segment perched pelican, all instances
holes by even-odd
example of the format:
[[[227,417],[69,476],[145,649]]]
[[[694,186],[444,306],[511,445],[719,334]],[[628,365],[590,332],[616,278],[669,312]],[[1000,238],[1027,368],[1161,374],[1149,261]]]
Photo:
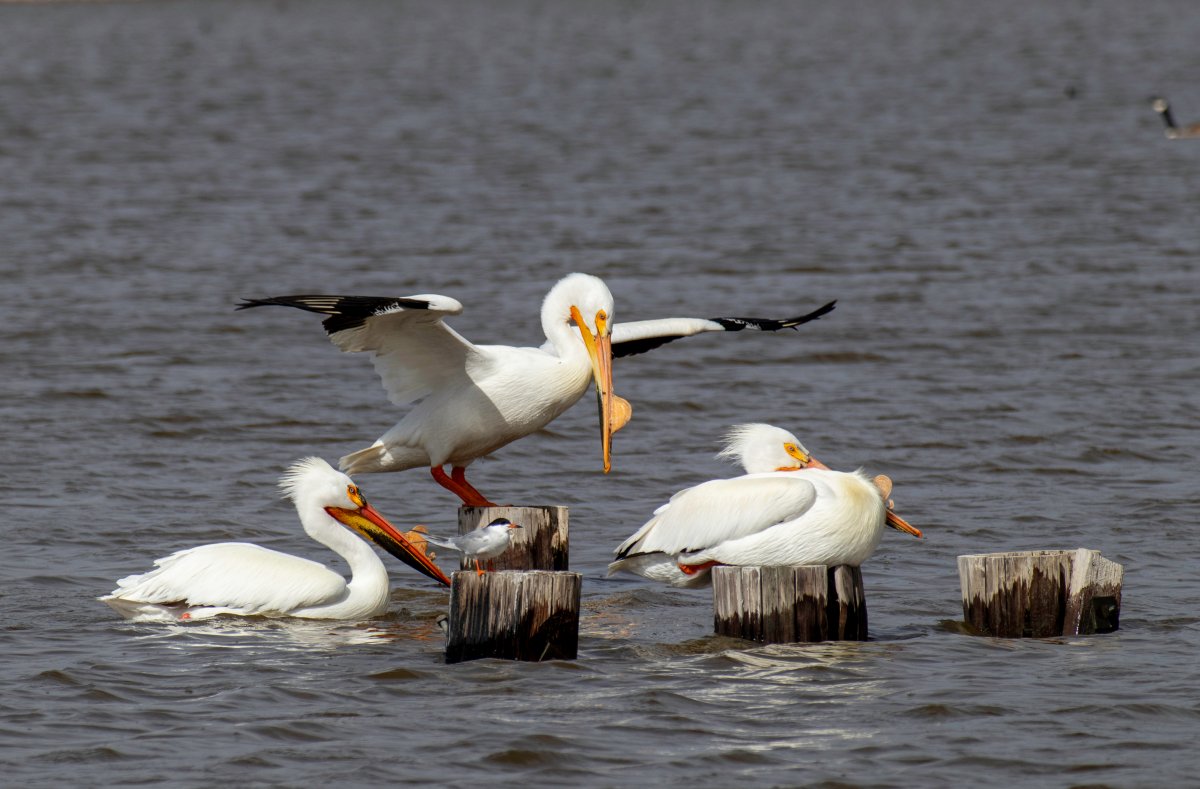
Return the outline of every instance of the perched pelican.
[[[424,535],[427,541],[436,545],[462,553],[464,557],[473,560],[477,574],[483,574],[480,564],[480,560],[487,560],[500,556],[510,546],[512,538],[511,530],[523,528],[504,518],[497,518],[486,525],[465,534],[449,538],[440,538],[430,535]]]
[[[353,481],[320,458],[312,457],[293,463],[279,485],[294,503],[307,534],[343,557],[351,570],[350,581],[319,563],[247,543],[218,543],[182,550],[156,561],[156,569],[121,579],[111,594],[98,598],[128,618],[160,620],[195,620],[223,614],[244,615],[277,615],[329,619],[357,619],[375,616],[387,609],[389,591],[388,574],[380,558],[362,538],[370,540],[424,574],[448,586],[451,582],[438,568],[368,504]]]
[[[832,311],[835,301],[805,315],[783,320],[748,318],[676,318],[613,324],[613,298],[603,280],[578,272],[561,279],[544,298],[540,317],[547,342],[538,348],[472,344],[444,323],[444,318],[462,313],[462,305],[450,297],[426,294],[395,298],[316,295],[300,295],[244,300],[239,309],[268,305],[289,306],[329,316],[322,322],[334,345],[347,352],[369,352],[391,402],[398,406],[417,405],[371,446],[341,458],[340,467],[349,473],[395,471],[428,466],[434,479],[470,506],[492,506],[466,479],[465,470],[473,461],[544,427],[574,404],[594,381],[598,400],[604,472],[611,468],[611,435],[629,420],[631,406],[612,392],[612,358],[641,353],[671,341],[704,332],[794,328]]]
[[[676,493],[648,522],[616,549],[617,560],[609,564],[609,575],[621,570],[686,588],[710,584],[710,568],[716,564],[784,566],[813,564],[858,566],[875,551],[885,524],[921,538],[921,532],[893,513],[886,500],[892,486],[885,476],[871,481],[861,470],[851,473],[832,471],[818,461],[788,432],[765,425],[744,425],[733,428],[721,457],[739,457],[748,471],[781,462],[780,470],[753,473],[730,479],[712,480]],[[795,468],[785,458],[798,463]]]
[[[1152,101],[1152,108],[1162,116],[1165,124],[1165,136],[1170,139],[1200,138],[1200,122],[1183,127],[1176,126],[1168,101],[1160,97],[1155,97]]]

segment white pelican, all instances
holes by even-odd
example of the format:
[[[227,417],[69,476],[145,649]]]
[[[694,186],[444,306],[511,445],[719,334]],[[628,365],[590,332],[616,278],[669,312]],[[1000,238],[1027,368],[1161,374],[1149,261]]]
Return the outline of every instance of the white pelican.
[[[339,466],[348,473],[396,471],[428,466],[434,479],[468,505],[491,506],[491,502],[466,481],[465,470],[473,461],[544,427],[578,401],[593,380],[598,398],[604,472],[611,468],[611,435],[629,420],[630,405],[612,393],[611,358],[637,354],[680,338],[704,332],[794,328],[832,311],[835,301],[805,315],[783,320],[748,318],[674,318],[613,325],[613,296],[601,279],[576,272],[560,280],[544,298],[540,317],[547,342],[538,348],[472,344],[444,323],[444,318],[463,312],[460,302],[445,296],[425,294],[397,298],[319,295],[300,295],[244,300],[239,309],[267,305],[289,306],[326,315],[323,325],[336,347],[349,352],[369,352],[391,402],[399,407],[417,402],[404,418],[369,447],[342,457]]]
[[[279,485],[293,501],[307,534],[347,560],[351,573],[350,581],[319,563],[247,543],[218,543],[182,550],[156,561],[154,570],[120,579],[113,593],[99,598],[127,618],[175,621],[201,619],[219,615],[279,615],[327,619],[361,619],[381,614],[388,605],[389,579],[382,560],[362,538],[369,539],[424,574],[448,586],[451,582],[438,568],[368,504],[353,481],[320,458],[312,457],[293,463]]]
[[[1152,101],[1152,108],[1162,116],[1165,124],[1164,134],[1168,139],[1179,139],[1200,138],[1200,123],[1195,123],[1182,127],[1178,127],[1175,122],[1168,102],[1160,97],[1155,97]]]
[[[884,524],[921,538],[921,532],[893,513],[885,501],[891,488],[886,476],[872,482],[861,470],[851,473],[832,471],[813,458],[789,432],[765,425],[735,426],[722,456],[740,458],[747,470],[781,464],[778,471],[762,471],[730,479],[712,480],[676,493],[648,522],[616,549],[617,560],[609,564],[609,575],[621,570],[686,588],[710,584],[710,568],[716,564],[782,566],[821,564],[858,566],[873,553],[882,535]]]
[[[448,538],[440,538],[430,535],[424,535],[427,541],[436,545],[462,553],[464,557],[473,560],[477,574],[483,574],[480,564],[480,560],[487,560],[500,556],[511,544],[513,529],[519,529],[523,527],[504,518],[496,518],[488,524],[465,534]]]
[[[787,430],[767,424],[753,423],[732,426],[724,438],[724,447],[716,457],[738,461],[747,474],[767,473],[777,471],[796,471],[816,463],[797,438]]]

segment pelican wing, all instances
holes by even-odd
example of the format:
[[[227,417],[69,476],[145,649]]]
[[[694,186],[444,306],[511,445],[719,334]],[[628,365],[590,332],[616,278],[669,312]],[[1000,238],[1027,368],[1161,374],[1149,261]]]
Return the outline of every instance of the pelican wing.
[[[797,518],[813,506],[818,494],[815,484],[792,473],[748,475],[731,479],[714,480],[679,492],[640,529],[617,549],[617,558],[657,552],[673,555],[704,550],[724,542],[760,532],[779,523]]]
[[[374,366],[392,403],[401,406],[411,403],[450,383],[465,380],[472,369],[486,362],[487,355],[444,323],[443,317],[462,313],[463,307],[456,299],[433,294],[423,294],[405,297],[376,297],[321,295],[299,295],[246,300],[237,309],[268,305],[288,306],[327,315],[323,324],[333,343],[344,352],[372,352]]]
[[[126,577],[117,582],[118,587],[109,597],[115,600],[163,605],[218,606],[238,610],[245,614],[280,613],[336,601],[346,594],[346,582],[341,576],[316,562],[246,543],[219,543],[183,550],[156,561],[156,569],[144,574]]]
[[[754,330],[767,331],[776,331],[787,328],[795,328],[802,324],[818,319],[835,309],[836,300],[809,313],[791,318],[775,319],[736,317],[703,319],[699,318],[671,318],[615,324],[611,329],[613,357],[621,357],[643,353],[675,340],[705,332]]]

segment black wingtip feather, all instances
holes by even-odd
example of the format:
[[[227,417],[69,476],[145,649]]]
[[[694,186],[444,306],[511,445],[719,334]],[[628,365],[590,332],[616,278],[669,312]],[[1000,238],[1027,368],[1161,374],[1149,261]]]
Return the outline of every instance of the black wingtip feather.
[[[807,314],[787,319],[770,319],[741,317],[715,318],[709,319],[719,324],[727,331],[735,332],[750,328],[762,331],[776,331],[787,328],[796,329],[799,325],[816,320],[834,310],[837,302],[834,300]],[[682,338],[687,335],[666,335],[612,344],[612,352],[615,359],[643,353],[652,350],[665,344]]]
[[[795,328],[805,323],[816,320],[834,310],[837,302],[834,300],[811,312],[803,315],[785,319],[772,319],[745,317],[711,318],[715,322],[720,323],[726,331],[739,331],[748,328],[764,331],[776,331],[787,328]]]
[[[647,352],[670,342],[683,338],[684,334],[653,337],[611,344],[613,358],[621,358]]]
[[[834,300],[805,315],[790,319],[785,322],[787,328],[795,328],[800,325],[812,321],[816,320],[832,312],[836,308],[837,300]]]
[[[397,307],[409,309],[428,309],[431,303],[425,300],[399,297],[379,297],[302,294],[258,299],[243,299],[243,303],[237,306],[238,310],[254,307],[274,305],[291,307],[328,316],[322,324],[329,334],[362,326],[370,318]]]

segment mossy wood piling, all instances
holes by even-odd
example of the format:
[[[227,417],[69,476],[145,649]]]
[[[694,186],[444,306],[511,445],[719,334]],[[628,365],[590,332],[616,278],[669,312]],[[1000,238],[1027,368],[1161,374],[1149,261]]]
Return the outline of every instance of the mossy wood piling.
[[[574,659],[577,655],[582,576],[578,573],[541,571],[502,571],[477,574],[472,570],[452,573],[446,661],[452,663],[489,657],[527,661]]]
[[[813,642],[831,640],[867,640],[867,611],[860,567],[814,565],[810,566],[759,567],[718,566],[713,568],[714,631],[718,634],[767,643]]]
[[[577,656],[582,575],[569,572],[568,511],[563,506],[507,507],[460,507],[459,512],[459,531],[461,535],[503,517],[522,527],[511,531],[512,545],[500,556],[482,563],[490,571],[477,575],[473,562],[463,557],[462,570],[453,573],[447,627],[446,662],[453,663],[489,657],[525,661],[573,659]]]
[[[1112,632],[1118,629],[1123,573],[1123,566],[1100,556],[1098,551],[1081,548],[1074,550],[1046,550],[958,556],[958,563],[964,620],[973,630],[982,635],[1011,638],[1083,635]]]

